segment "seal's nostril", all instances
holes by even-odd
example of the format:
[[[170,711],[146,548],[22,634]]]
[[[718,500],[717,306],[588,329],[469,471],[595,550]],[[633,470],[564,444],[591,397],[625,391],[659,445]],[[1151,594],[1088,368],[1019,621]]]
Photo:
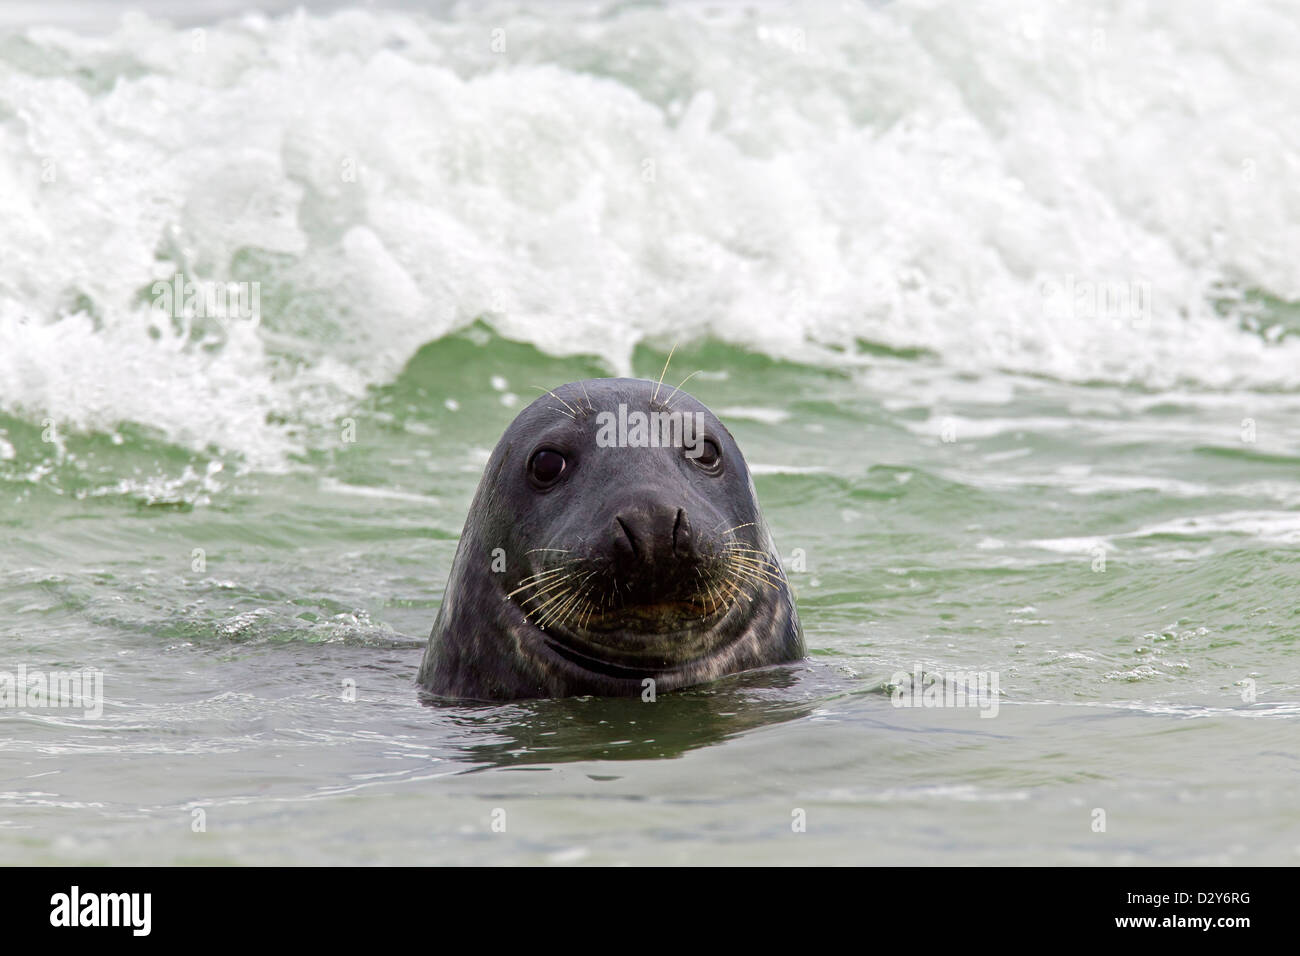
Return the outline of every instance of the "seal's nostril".
[[[685,509],[658,502],[653,501],[628,504],[617,511],[610,526],[610,536],[608,546],[615,561],[623,566],[625,571],[641,573],[653,567],[659,579],[674,573],[674,563],[694,556],[694,542],[690,521]]]
[[[640,559],[640,554],[635,537],[622,517],[616,517],[616,522],[622,530],[631,548],[632,552],[634,558]]]

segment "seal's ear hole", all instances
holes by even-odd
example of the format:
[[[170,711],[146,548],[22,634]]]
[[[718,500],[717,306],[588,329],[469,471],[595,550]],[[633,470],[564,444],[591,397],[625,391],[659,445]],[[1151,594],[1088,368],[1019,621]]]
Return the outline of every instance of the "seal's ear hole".
[[[721,458],[721,451],[717,443],[710,439],[704,439],[700,446],[698,455],[691,460],[705,470],[712,471],[716,470],[720,464]]]
[[[528,467],[530,477],[537,483],[544,486],[552,484],[560,478],[567,466],[567,462],[564,456],[560,453],[551,449],[539,449],[531,458]]]

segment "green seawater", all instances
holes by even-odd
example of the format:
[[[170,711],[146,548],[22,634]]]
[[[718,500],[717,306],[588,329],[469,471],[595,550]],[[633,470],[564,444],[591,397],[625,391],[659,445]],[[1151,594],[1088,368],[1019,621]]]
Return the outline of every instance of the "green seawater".
[[[812,367],[705,340],[682,342],[667,373],[717,412],[741,445],[796,594],[810,653],[807,661],[645,701],[581,699],[451,707],[422,701],[413,680],[486,453],[534,389],[614,371],[596,360],[554,358],[476,327],[424,345],[392,382],[374,388],[346,419],[305,427],[302,448],[281,468],[250,468],[235,454],[183,447],[142,426],[45,434],[38,416],[0,415],[0,431],[12,453],[0,459],[0,669],[103,671],[103,713],[47,707],[0,709],[0,863],[956,863],[1295,863],[1300,852],[1300,609],[1300,398],[1294,393],[1075,384],[1013,371],[958,372],[929,354],[860,343],[853,362]],[[997,707],[896,707],[897,674],[996,674]],[[658,379],[670,343],[634,352],[634,374]]]

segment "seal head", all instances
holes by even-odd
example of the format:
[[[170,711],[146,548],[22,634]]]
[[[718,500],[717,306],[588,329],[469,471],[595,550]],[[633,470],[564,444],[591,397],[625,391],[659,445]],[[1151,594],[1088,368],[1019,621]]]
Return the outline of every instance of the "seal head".
[[[799,659],[805,654],[801,628],[786,579],[760,512],[748,468],[731,434],[704,405],[683,391],[636,379],[595,379],[561,386],[524,409],[506,431],[491,455],[470,511],[419,674],[420,685],[438,696],[485,700],[596,695],[641,695],[653,681],[655,693],[698,684],[733,672]]]

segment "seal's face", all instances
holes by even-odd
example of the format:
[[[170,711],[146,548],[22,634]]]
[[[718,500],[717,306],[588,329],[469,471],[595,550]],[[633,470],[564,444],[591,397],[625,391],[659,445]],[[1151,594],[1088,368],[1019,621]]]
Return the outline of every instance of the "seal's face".
[[[569,384],[548,392],[518,415],[492,453],[466,527],[421,672],[421,683],[438,694],[486,698],[639,693],[647,676],[663,689],[695,683],[738,670],[802,656],[802,636],[783,573],[760,514],[748,468],[732,436],[706,407],[683,391],[640,380],[604,379]]]
[[[584,657],[625,666],[676,664],[711,652],[730,632],[715,625],[739,604],[751,600],[755,590],[781,586],[783,573],[764,548],[748,470],[732,436],[705,407],[687,394],[633,380],[614,388],[567,386],[539,400],[510,427],[510,447],[496,482],[504,501],[506,553],[519,556],[505,576],[506,595],[523,610],[528,620],[558,643]]]

